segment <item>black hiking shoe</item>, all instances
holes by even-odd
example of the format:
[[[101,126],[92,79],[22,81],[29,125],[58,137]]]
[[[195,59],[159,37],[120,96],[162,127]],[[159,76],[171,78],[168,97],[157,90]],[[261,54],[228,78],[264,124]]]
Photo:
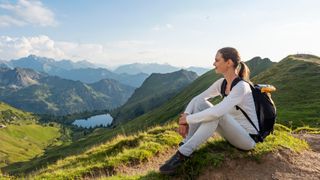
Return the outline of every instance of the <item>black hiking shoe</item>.
[[[178,151],[168,160],[168,161],[159,168],[160,173],[163,174],[169,175],[174,174],[179,166],[183,164],[182,163],[189,157],[185,156]]]

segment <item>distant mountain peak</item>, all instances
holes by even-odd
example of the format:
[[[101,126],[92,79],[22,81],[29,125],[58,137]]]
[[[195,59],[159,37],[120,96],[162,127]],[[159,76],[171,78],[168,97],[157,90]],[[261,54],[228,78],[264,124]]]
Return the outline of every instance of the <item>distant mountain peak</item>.
[[[0,81],[0,85],[2,86],[6,86],[11,87],[16,89],[18,88],[25,87],[39,83],[38,81],[40,78],[45,76],[45,75],[38,72],[31,70],[33,69],[17,68],[13,69],[5,68],[0,68],[0,77],[1,77]]]

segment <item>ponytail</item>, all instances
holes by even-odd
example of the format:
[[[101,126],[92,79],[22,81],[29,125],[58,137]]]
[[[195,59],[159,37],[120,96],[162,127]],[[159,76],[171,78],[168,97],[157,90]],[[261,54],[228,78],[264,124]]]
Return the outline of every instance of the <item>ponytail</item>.
[[[250,71],[248,67],[244,62],[241,61],[239,62],[240,68],[238,75],[243,79],[249,82],[250,82]]]

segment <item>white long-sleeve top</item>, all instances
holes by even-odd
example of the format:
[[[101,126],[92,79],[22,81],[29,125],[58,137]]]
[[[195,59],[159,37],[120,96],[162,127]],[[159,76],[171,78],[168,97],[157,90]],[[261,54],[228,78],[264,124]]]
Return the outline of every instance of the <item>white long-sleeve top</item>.
[[[241,81],[236,84],[232,89],[227,97],[226,97],[219,103],[213,106],[202,111],[196,113],[192,112],[192,110],[197,100],[198,101],[202,101],[220,95],[221,97],[221,86],[224,79],[222,78],[213,83],[208,89],[203,92],[192,99],[185,109],[185,113],[189,114],[186,118],[187,123],[190,124],[205,122],[217,119],[227,113],[233,116],[239,123],[242,127],[252,134],[256,134],[258,133],[255,129],[246,118],[240,110],[236,110],[235,106],[237,105],[246,112],[257,128],[259,129],[257,117],[253,98],[252,93],[250,86],[247,82]]]

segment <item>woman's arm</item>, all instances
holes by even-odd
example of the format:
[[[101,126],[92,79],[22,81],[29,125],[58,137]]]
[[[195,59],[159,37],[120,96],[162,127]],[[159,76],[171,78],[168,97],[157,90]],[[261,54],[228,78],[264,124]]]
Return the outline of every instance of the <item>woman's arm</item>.
[[[220,103],[203,111],[189,115],[186,118],[187,123],[190,124],[204,122],[210,121],[222,116],[228,112],[237,105],[241,102],[246,93],[250,93],[250,87],[247,87],[245,83],[240,82],[234,87],[233,88],[229,95],[223,99]]]
[[[197,101],[201,100],[204,101],[208,99],[209,98],[215,97],[219,95],[220,95],[220,91],[221,87],[220,87],[223,80],[223,78],[220,79],[216,81],[207,89],[200,94],[195,97],[190,101],[185,110],[184,113],[191,114],[195,113],[193,111],[195,105]]]

